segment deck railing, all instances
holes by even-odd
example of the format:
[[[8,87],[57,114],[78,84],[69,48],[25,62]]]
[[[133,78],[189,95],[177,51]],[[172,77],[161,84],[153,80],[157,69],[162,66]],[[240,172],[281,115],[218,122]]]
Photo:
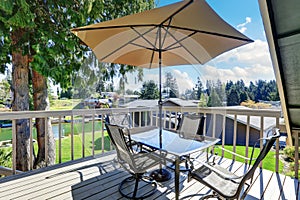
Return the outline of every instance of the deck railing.
[[[12,140],[12,169],[10,174],[7,169],[3,170],[0,169],[0,173],[6,175],[18,173],[16,169],[16,129],[14,128],[18,119],[29,119],[30,141],[30,169],[33,169],[33,161],[34,159],[33,152],[37,147],[34,143],[34,126],[36,118],[42,118],[46,120],[51,120],[52,124],[57,127],[56,131],[57,149],[56,151],[57,163],[59,163],[101,153],[111,150],[112,148],[106,134],[104,124],[106,119],[105,116],[120,116],[129,117],[131,121],[131,125],[135,127],[148,126],[158,126],[158,107],[151,108],[124,108],[102,109],[69,110],[53,111],[38,111],[16,112],[4,112],[0,113],[0,120],[12,120],[12,126],[11,130]],[[279,120],[281,116],[280,110],[264,109],[238,109],[225,107],[211,108],[177,107],[164,107],[162,115],[164,128],[169,128],[174,129],[178,121],[177,116],[181,113],[198,113],[207,116],[207,122],[204,127],[204,133],[209,134],[214,137],[221,137],[221,145],[224,146],[228,140],[233,147],[232,151],[236,152],[236,147],[241,141],[240,131],[239,128],[241,123],[245,128],[242,142],[245,147],[245,157],[250,157],[249,150],[253,129],[258,130],[259,137],[264,137],[265,123],[266,119],[273,119],[275,127],[280,127]],[[274,171],[279,172],[279,142],[277,141],[275,148],[276,153],[275,166]],[[297,152],[299,144],[295,141],[296,149],[296,154],[295,159],[297,164],[299,159]],[[259,126],[252,125],[253,118],[259,118]],[[67,149],[63,146],[65,138],[69,138],[69,145]],[[295,177],[298,178],[298,170],[295,170]],[[232,160],[237,159],[232,154]],[[295,163],[295,169],[299,168]],[[78,145],[78,134],[80,137]],[[244,120],[240,120],[242,115]],[[263,145],[261,140],[260,147]],[[47,125],[45,131],[47,134]],[[46,152],[46,160],[48,156]],[[224,150],[221,154],[224,155]]]

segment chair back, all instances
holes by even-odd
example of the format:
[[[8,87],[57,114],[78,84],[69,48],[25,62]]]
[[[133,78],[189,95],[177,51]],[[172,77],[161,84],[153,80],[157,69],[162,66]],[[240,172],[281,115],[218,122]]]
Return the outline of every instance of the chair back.
[[[132,128],[132,121],[130,113],[119,113],[117,114],[112,114],[108,115],[109,123],[110,124],[118,125],[121,126],[129,128]]]
[[[262,160],[263,160],[270,150],[274,144],[276,140],[276,139],[280,137],[280,134],[279,129],[275,128],[274,128],[272,132],[272,135],[268,136],[266,137],[268,138],[262,138],[258,140],[264,139],[262,140],[266,140],[262,149],[261,150],[254,163],[244,176],[241,181],[238,189],[236,195],[239,195],[242,189],[245,182],[253,177],[254,173],[256,169],[259,165]],[[251,158],[252,158],[254,149],[252,152]],[[256,143],[253,148],[253,150],[256,145]]]
[[[186,114],[188,115],[183,115],[181,120],[180,122],[180,126],[177,132],[184,137],[190,138],[194,138],[196,134],[197,135],[203,135],[203,132],[205,120],[205,116],[202,116],[194,114]]]
[[[134,164],[131,150],[128,146],[126,142],[126,139],[122,130],[122,127],[117,126],[119,125],[114,125],[106,123],[105,125],[110,138],[112,142],[115,147],[117,154],[119,160],[122,161],[126,162],[130,167],[130,168],[134,168]],[[124,168],[126,168],[125,166]]]

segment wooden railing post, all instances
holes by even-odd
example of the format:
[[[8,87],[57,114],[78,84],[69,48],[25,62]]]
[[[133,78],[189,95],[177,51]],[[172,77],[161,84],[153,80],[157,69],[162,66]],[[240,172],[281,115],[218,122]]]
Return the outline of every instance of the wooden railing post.
[[[71,160],[74,160],[74,117],[72,113],[71,118]]]
[[[233,141],[233,152],[236,153],[236,147],[237,133],[237,114],[235,114],[234,117],[234,126]],[[235,160],[235,156],[233,153],[232,158],[234,160]]]
[[[49,159],[48,150],[49,148],[48,143],[49,139],[48,124],[48,117],[46,117],[44,118],[45,132],[45,137],[44,135],[45,139],[45,156],[46,166],[48,166],[48,160],[49,162],[48,157]]]
[[[260,138],[263,138],[264,137],[263,132],[264,134],[264,118],[262,115],[260,118]],[[260,140],[260,151],[263,147],[263,140]],[[260,168],[262,168],[262,161],[260,164]]]
[[[61,122],[62,118],[63,117],[59,116],[59,130],[58,134],[60,135],[58,135],[59,139],[58,137],[59,143],[58,145],[59,149],[58,151],[59,155],[58,154],[59,158],[57,159],[59,159],[59,163],[63,162],[62,161],[62,150],[61,152],[62,146],[62,140],[61,142],[62,136],[62,127]]]
[[[85,157],[85,115],[82,115],[82,157]]]
[[[14,118],[12,121],[12,163],[13,161],[12,166],[12,173],[15,174],[16,174],[16,151],[17,153],[16,146],[17,143],[16,138],[17,138],[16,133],[16,121]]]
[[[296,130],[298,131],[294,131],[295,143],[295,164],[294,168],[295,172],[295,178],[298,179],[299,175],[298,173],[299,169],[299,136],[300,130]]]
[[[95,154],[95,147],[94,149],[95,143],[95,114],[93,114],[92,117],[92,156],[96,155]],[[102,128],[103,124],[101,124],[101,129],[104,129]]]
[[[247,119],[246,132],[246,141],[245,145],[246,143],[245,153],[245,157],[248,158],[249,154],[249,145],[250,129],[250,117],[251,116],[247,115]],[[245,163],[249,163],[248,162],[245,158]]]
[[[225,141],[226,125],[226,114],[223,115],[222,131],[222,157],[224,157],[224,153]]]
[[[33,168],[33,159],[34,155],[32,154],[34,154],[33,147],[34,149],[33,138],[33,134],[32,130],[33,126],[32,123],[33,125],[32,120],[32,118],[30,118],[29,121],[29,125],[30,141],[30,162],[29,160],[30,164],[30,170],[34,169]]]
[[[276,158],[275,161],[275,171],[278,172],[279,172],[279,138],[277,138],[276,141],[276,145],[275,149],[276,147],[276,151],[275,158]],[[280,118],[276,117],[276,128],[280,127],[279,126],[279,119]]]

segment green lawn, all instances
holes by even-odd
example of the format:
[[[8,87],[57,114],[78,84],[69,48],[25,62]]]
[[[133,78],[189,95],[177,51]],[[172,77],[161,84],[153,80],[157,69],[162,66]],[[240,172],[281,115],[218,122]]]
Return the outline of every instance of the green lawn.
[[[276,153],[275,151],[271,149],[271,150],[267,155],[263,161],[263,169],[266,169],[271,171],[275,171],[275,161],[276,161],[275,157]],[[236,152],[237,154],[245,156],[245,146],[236,146]],[[258,149],[260,148],[255,148],[253,157],[256,158],[258,155],[260,150]],[[232,159],[232,154],[228,153],[229,152],[224,152],[224,157],[227,158]],[[215,148],[215,153],[218,153],[218,155],[222,155],[222,150],[219,148]],[[283,169],[283,164],[280,160],[279,162],[279,172],[281,173]],[[233,147],[228,145],[228,147],[226,144],[225,149],[232,151]],[[236,160],[240,162],[244,162],[244,159],[240,158],[236,156]],[[248,154],[250,158],[250,156],[252,151],[252,147],[250,149],[249,147],[249,152]]]
[[[67,136],[69,137],[66,137],[61,140],[62,144],[61,146],[62,148],[62,162],[65,162],[71,160],[71,136]],[[74,135],[74,159],[82,158],[82,135]],[[84,139],[85,153],[85,157],[93,155],[92,154],[92,134],[90,131],[89,133],[85,133]],[[102,141],[101,132],[99,131],[95,133],[95,139],[94,143],[95,145],[94,150],[95,148],[95,154],[101,153],[102,151]],[[104,147],[105,151],[109,151],[110,149],[110,140],[105,130],[104,135],[104,141],[105,146]],[[59,143],[57,139],[56,144],[56,163],[60,162],[59,161]]]
[[[12,138],[12,128],[0,128],[0,141],[7,140],[11,140]],[[62,123],[62,127],[64,134],[65,135],[67,136],[71,134],[71,123]],[[78,123],[74,123],[74,135],[78,135],[82,133],[82,122],[76,122]],[[84,124],[84,130],[86,133],[91,132],[92,132],[92,122],[88,122]],[[95,130],[101,130],[102,128],[101,122],[99,121],[95,121],[94,131]],[[36,139],[36,130],[34,126],[33,129],[33,138]],[[51,125],[54,126],[59,126],[57,125]]]
[[[64,138],[61,139],[62,155],[61,161],[64,162],[71,160],[71,123],[63,123],[62,125],[64,132]],[[82,124],[83,123],[79,122],[74,124],[74,136],[73,134],[74,142],[74,159],[82,158]],[[85,157],[92,155],[92,121],[84,124],[85,136],[84,134]],[[101,153],[102,149],[102,139],[101,134],[102,126],[100,121],[96,121],[94,129],[95,131],[94,140],[95,138],[94,144],[95,154]],[[7,140],[12,140],[12,128],[0,128],[0,141]],[[105,151],[110,151],[110,144],[108,136],[105,130],[104,134],[105,146]],[[56,163],[58,163],[59,159],[58,155],[59,143],[56,139]],[[33,138],[36,139],[36,130],[37,129],[33,128]],[[35,142],[34,146],[36,154],[38,151],[38,147]]]
[[[50,100],[50,110],[69,110],[76,109],[79,104],[82,100],[80,99],[66,99],[62,100],[58,99],[59,100]]]
[[[72,160],[71,159],[71,136],[67,136],[67,137],[62,138],[61,143],[61,163]],[[82,135],[74,135],[74,160],[77,159],[82,158]],[[11,158],[9,159],[6,157],[7,153],[5,152],[11,152],[12,147],[7,147],[3,148],[0,148],[0,165],[8,167],[11,167]],[[90,132],[85,134],[84,138],[85,142],[84,141],[85,151],[85,157],[93,155],[92,154],[92,133]],[[95,133],[95,154],[98,154],[102,152],[102,139],[100,131],[96,132]],[[110,150],[110,141],[107,133],[105,130],[104,135],[105,144],[104,148],[106,152]],[[60,141],[56,140],[56,163],[59,163],[59,142]],[[38,151],[38,146],[35,142],[34,147],[36,154]]]

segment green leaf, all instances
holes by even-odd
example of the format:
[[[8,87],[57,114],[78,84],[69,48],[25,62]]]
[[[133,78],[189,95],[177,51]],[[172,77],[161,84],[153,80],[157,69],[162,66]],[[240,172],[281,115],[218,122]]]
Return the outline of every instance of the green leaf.
[[[9,0],[1,0],[0,3],[0,10],[4,11],[6,14],[11,15],[13,11],[13,2],[15,1]]]

